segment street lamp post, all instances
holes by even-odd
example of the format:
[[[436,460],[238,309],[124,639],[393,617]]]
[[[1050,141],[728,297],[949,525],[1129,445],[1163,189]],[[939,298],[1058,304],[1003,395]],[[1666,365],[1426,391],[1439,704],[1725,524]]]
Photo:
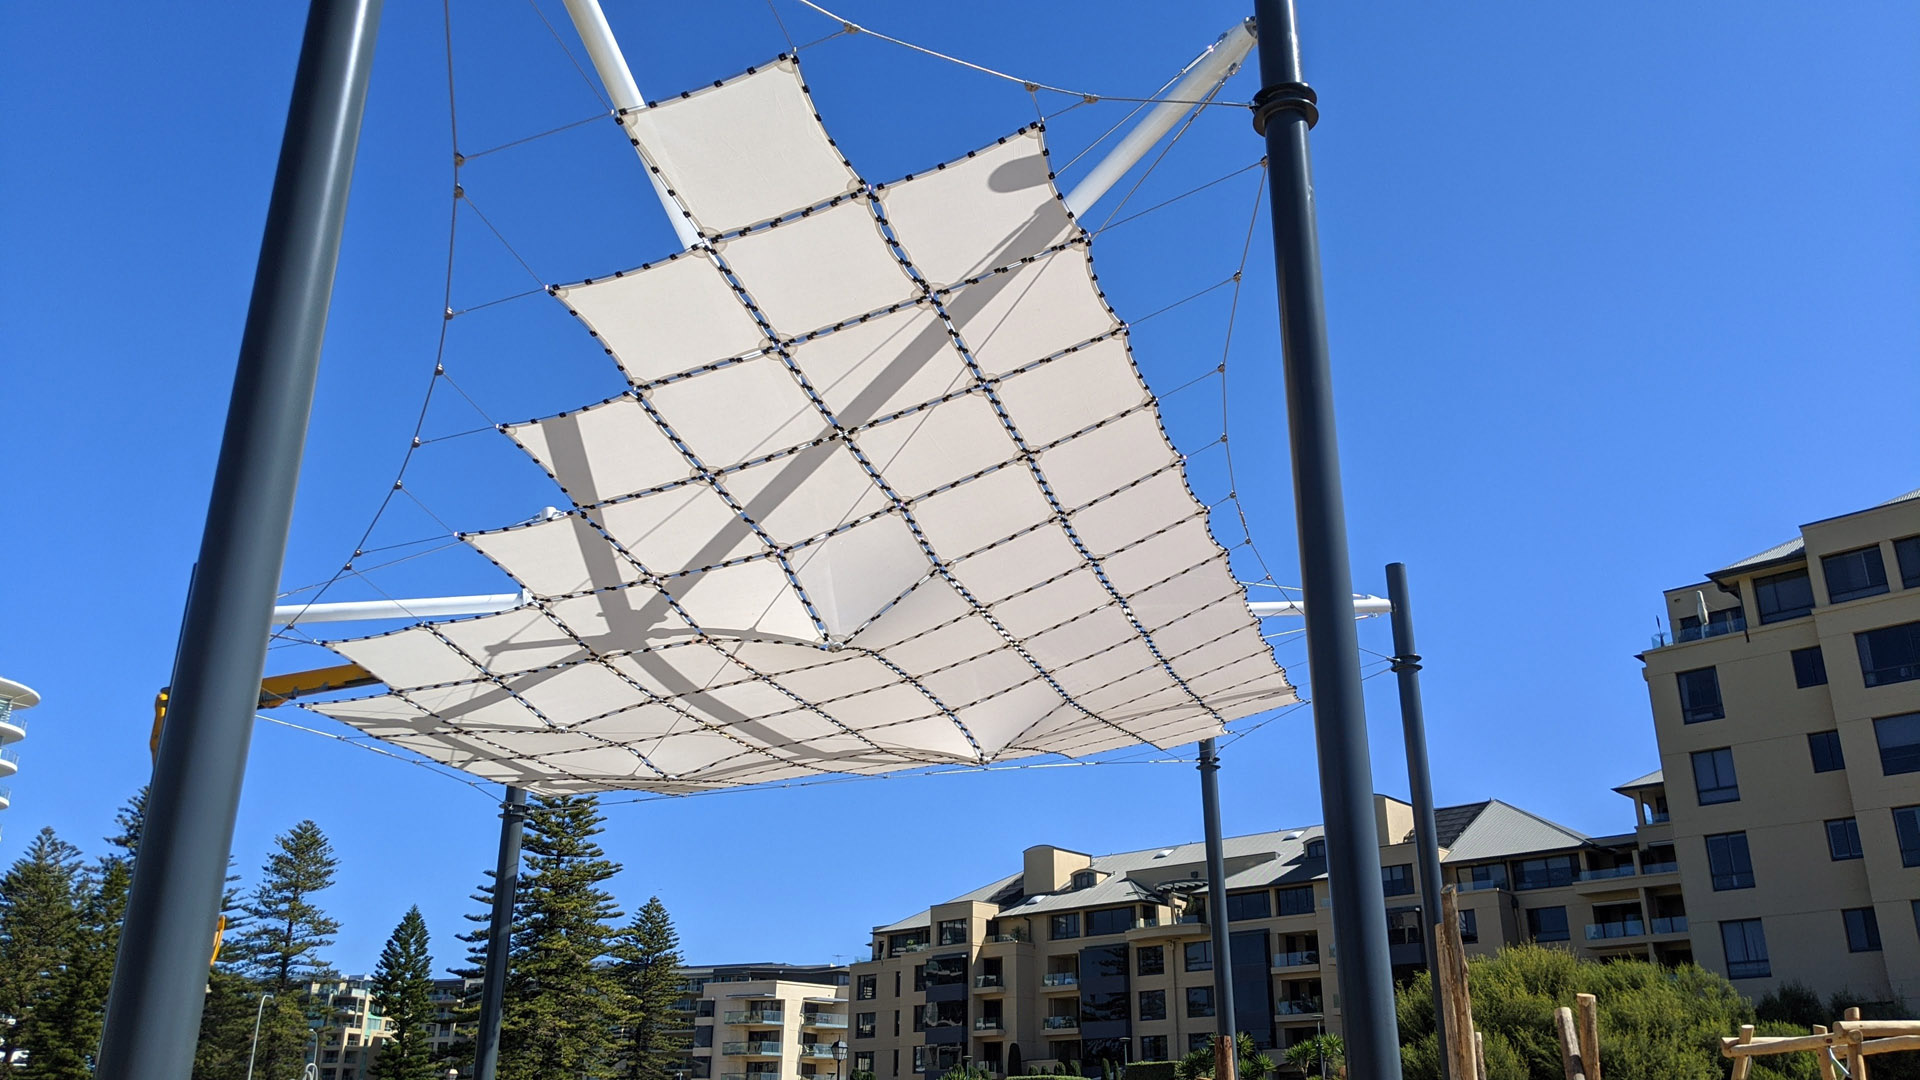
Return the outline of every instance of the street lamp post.
[[[253,1080],[255,1060],[257,1053],[258,1038],[265,1001],[275,996],[271,993],[262,993],[256,1007],[256,1016],[250,1048],[247,1075],[247,1080]]]
[[[847,1045],[844,1040],[836,1040],[832,1045],[832,1051],[835,1062],[835,1080],[841,1080],[842,1065],[846,1057],[847,1051]]]

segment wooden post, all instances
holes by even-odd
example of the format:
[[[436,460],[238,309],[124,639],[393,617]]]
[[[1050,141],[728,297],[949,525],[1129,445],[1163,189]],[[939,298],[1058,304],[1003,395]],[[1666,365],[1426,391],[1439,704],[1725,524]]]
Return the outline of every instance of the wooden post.
[[[1739,1055],[1734,1058],[1734,1065],[1732,1071],[1732,1080],[1747,1080],[1752,1066],[1752,1057],[1748,1055]],[[1738,1039],[1739,1044],[1748,1044],[1753,1041],[1755,1030],[1754,1025],[1742,1025]]]
[[[1475,1029],[1472,1033],[1476,1070],[1476,1080],[1488,1080],[1488,1075],[1484,1049],[1484,1040],[1481,1032]]]
[[[1461,939],[1457,888],[1448,884],[1441,889],[1441,919],[1436,928],[1435,988],[1445,1006],[1449,1033],[1447,1075],[1453,1080],[1471,1080],[1482,1075],[1473,1035],[1475,1031],[1472,1016],[1467,964]]]
[[[1601,1080],[1602,1074],[1600,1059],[1597,1008],[1597,999],[1594,994],[1576,994],[1577,1025],[1582,1062],[1587,1080]]]
[[[1838,1080],[1831,1054],[1827,1048],[1821,1048],[1817,1053],[1818,1064],[1821,1080]],[[1828,1028],[1824,1025],[1814,1025],[1811,1032],[1815,1035],[1820,1036],[1828,1034]]]
[[[1586,1080],[1581,1060],[1579,1041],[1572,1010],[1564,1006],[1556,1009],[1554,1014],[1555,1032],[1562,1056],[1565,1080]],[[1739,1067],[1736,1063],[1735,1080],[1740,1080]]]
[[[1237,1080],[1237,1049],[1233,1044],[1233,1040],[1226,1036],[1216,1034],[1213,1038],[1215,1061],[1214,1074],[1215,1080]]]

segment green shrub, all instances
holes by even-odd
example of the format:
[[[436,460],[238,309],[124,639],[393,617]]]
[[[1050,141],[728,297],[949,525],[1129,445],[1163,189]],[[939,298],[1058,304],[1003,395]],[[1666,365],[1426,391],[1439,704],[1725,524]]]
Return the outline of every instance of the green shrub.
[[[1167,1061],[1143,1062],[1131,1062],[1124,1067],[1123,1080],[1176,1080],[1176,1062]]]

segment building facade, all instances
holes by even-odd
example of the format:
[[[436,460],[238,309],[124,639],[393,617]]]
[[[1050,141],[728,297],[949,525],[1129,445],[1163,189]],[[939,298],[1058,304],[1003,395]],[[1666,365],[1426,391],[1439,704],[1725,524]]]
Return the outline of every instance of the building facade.
[[[1796,538],[1664,594],[1672,632],[1642,655],[1662,765],[1667,797],[1671,834],[1693,918],[1693,955],[1754,997],[1790,980],[1820,991],[1920,1000],[1920,491],[1879,506],[1804,526]]]
[[[16,744],[25,738],[27,722],[21,712],[40,703],[40,695],[29,687],[9,679],[0,678],[0,778],[9,777],[18,771],[19,751]],[[10,804],[10,786],[0,785],[0,810],[6,809]]]
[[[1214,961],[1202,844],[1187,844],[1097,857],[1046,845],[1025,849],[1018,872],[872,932],[870,959],[852,965],[852,1070],[888,1080],[970,1064],[994,1074],[1016,1074],[1076,1061],[1089,1076],[1113,1062],[1173,1059],[1203,1044],[1217,1031]],[[1463,937],[1470,952],[1484,953],[1527,938],[1562,943],[1587,956],[1631,955],[1677,963],[1690,957],[1686,912],[1664,820],[1616,836],[1591,838],[1495,799],[1438,811],[1444,880],[1459,888]],[[1235,1027],[1266,1047],[1287,1047],[1322,1030],[1341,1030],[1323,835],[1316,826],[1227,838],[1224,844]],[[1426,956],[1410,806],[1376,795],[1376,822],[1393,963],[1402,978],[1424,968]],[[1650,796],[1629,790],[1638,807]]]
[[[759,964],[685,969],[685,1002],[691,1005],[691,1045],[687,1076],[704,1080],[786,1080],[842,1078],[848,1068],[847,969],[843,967]]]

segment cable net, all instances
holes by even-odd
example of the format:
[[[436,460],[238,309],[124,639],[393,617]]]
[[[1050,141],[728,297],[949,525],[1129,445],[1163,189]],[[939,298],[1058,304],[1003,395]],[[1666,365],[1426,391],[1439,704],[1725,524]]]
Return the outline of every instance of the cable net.
[[[706,242],[660,263],[552,290],[629,379],[628,392],[578,411],[502,428],[570,497],[575,509],[537,522],[462,537],[523,586],[531,601],[515,610],[328,644],[385,681],[389,693],[308,706],[376,737],[488,779],[551,794],[620,788],[681,792],[831,773],[867,774],[938,764],[986,764],[1039,754],[1081,756],[1139,743],[1170,746],[1220,734],[1226,721],[1297,701],[1215,539],[1090,264],[1089,240],[1055,189],[1039,124],[922,174],[877,187],[863,182],[827,135],[792,58],[620,117],[635,147]]]

